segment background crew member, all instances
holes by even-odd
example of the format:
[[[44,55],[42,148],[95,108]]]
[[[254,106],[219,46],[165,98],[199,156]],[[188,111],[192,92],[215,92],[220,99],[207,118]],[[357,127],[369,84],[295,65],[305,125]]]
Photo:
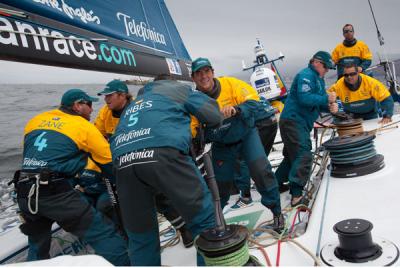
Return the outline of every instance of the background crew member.
[[[166,196],[186,222],[189,228],[195,237],[206,229],[211,228],[215,226],[213,206],[210,193],[198,169],[189,154],[189,146],[191,141],[190,124],[190,114],[195,115],[201,122],[213,127],[218,126],[222,119],[214,100],[199,92],[193,91],[190,86],[171,80],[149,82],[140,92],[141,94],[122,113],[119,124],[113,137],[111,143],[114,164],[116,167],[117,185],[124,227],[129,239],[129,255],[133,265],[142,266],[161,266],[159,232],[155,202],[155,195],[160,193]],[[204,259],[198,254],[198,265],[204,265]]]
[[[358,40],[354,38],[354,27],[350,24],[346,24],[343,28],[343,34],[344,38],[343,42],[338,44],[332,53],[332,59],[337,66],[337,70],[338,80],[342,77],[343,73],[343,69],[345,65],[352,63],[356,64],[359,72],[364,72],[371,65],[372,59],[372,54],[369,49],[367,45],[362,41]]]
[[[65,230],[75,235],[87,243],[100,255],[115,265],[129,265],[126,243],[116,231],[115,225],[93,208],[71,185],[67,180],[72,179],[75,175],[83,170],[89,157],[112,179],[112,168],[110,148],[108,143],[97,129],[89,122],[92,109],[91,104],[98,99],[91,97],[79,89],[69,89],[62,97],[60,108],[39,114],[29,121],[25,128],[22,171],[17,186],[17,193],[18,203],[22,216],[25,221],[20,227],[22,232],[27,235],[29,244],[28,261],[43,259],[49,258],[49,251],[51,243],[51,228],[54,221]]]

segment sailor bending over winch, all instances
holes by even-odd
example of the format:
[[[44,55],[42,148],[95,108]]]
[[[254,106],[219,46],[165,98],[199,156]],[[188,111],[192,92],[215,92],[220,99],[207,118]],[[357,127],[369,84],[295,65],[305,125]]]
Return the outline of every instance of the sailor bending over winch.
[[[284,158],[276,172],[276,176],[280,184],[289,179],[290,192],[292,196],[291,204],[293,207],[306,202],[303,192],[303,188],[311,175],[312,159],[310,133],[313,127],[314,122],[318,117],[320,111],[328,111],[336,113],[338,109],[335,93],[326,94],[324,77],[327,72],[334,67],[330,54],[324,51],[318,51],[311,59],[308,67],[299,72],[295,77],[293,82],[282,113],[281,114],[279,124],[281,136],[284,146],[283,152]]]
[[[203,92],[217,101],[221,112],[225,118],[221,127],[212,129],[205,129],[205,137],[207,141],[212,142],[212,157],[213,165],[221,199],[221,207],[223,208],[228,202],[230,195],[230,190],[234,181],[234,175],[235,165],[238,157],[244,160],[249,168],[250,174],[256,185],[257,190],[262,196],[261,203],[272,211],[274,218],[274,229],[279,232],[284,226],[284,219],[281,213],[280,196],[278,189],[278,185],[270,164],[267,158],[255,125],[255,112],[259,106],[259,97],[255,89],[246,83],[233,77],[228,77],[214,78],[214,71],[209,60],[205,58],[199,58],[192,62],[192,78],[196,85],[197,90]],[[192,123],[192,131],[194,134],[198,124],[197,120],[193,118]]]
[[[378,105],[380,106],[383,119],[379,122],[385,124],[391,122],[391,118],[393,114],[394,104],[393,99],[388,89],[378,80],[369,76],[362,74],[358,71],[357,65],[353,64],[349,64],[344,67],[343,77],[328,89],[328,92],[334,92],[343,104],[344,112],[352,114],[354,118],[371,119],[378,117]]]
[[[109,178],[113,178],[112,171],[111,152],[107,141],[89,120],[92,112],[92,102],[99,100],[78,89],[70,89],[62,96],[60,108],[39,114],[29,121],[25,128],[23,159],[22,169],[19,176],[15,176],[18,203],[24,223],[20,227],[22,232],[28,236],[29,249],[28,254],[28,261],[43,259],[49,258],[52,225],[55,221],[62,229],[75,235],[90,245],[94,249],[96,254],[100,255],[115,265],[129,265],[130,263],[127,252],[127,245],[123,238],[118,233],[113,223],[98,212],[76,191],[72,187],[69,180],[84,169],[89,156]]]
[[[219,112],[217,103],[206,95],[192,90],[190,86],[171,80],[162,80],[148,83],[139,92],[138,97],[127,106],[121,115],[119,124],[111,140],[111,149],[117,177],[117,188],[124,228],[129,239],[129,255],[134,266],[161,266],[159,231],[155,202],[155,196],[160,193],[166,196],[184,219],[188,227],[195,237],[206,229],[215,227],[214,209],[210,193],[203,178],[189,153],[189,146],[191,142],[190,123],[190,114],[194,115],[203,123],[211,127],[216,127],[220,125],[222,118]],[[204,259],[198,254],[197,265],[204,265]]]
[[[133,99],[125,82],[116,79],[111,81],[110,81],[102,91],[98,93],[99,96],[103,95],[106,103],[101,109],[94,123],[95,125],[105,137],[109,140],[114,133],[119,121],[121,115],[125,108],[131,103]],[[191,233],[186,227],[185,222],[176,210],[172,205],[169,199],[161,194],[156,196],[156,203],[158,212],[162,213],[178,232],[181,235],[182,241],[185,247],[191,247],[193,244],[193,238]],[[154,79],[157,80],[164,75],[160,75]],[[92,173],[91,170],[85,170],[88,174]],[[87,179],[84,175],[82,179]],[[118,208],[118,203],[116,207]]]

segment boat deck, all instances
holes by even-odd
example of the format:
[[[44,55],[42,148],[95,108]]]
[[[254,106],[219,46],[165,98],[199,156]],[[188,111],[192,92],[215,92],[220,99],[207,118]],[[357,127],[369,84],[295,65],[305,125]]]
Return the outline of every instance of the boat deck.
[[[312,213],[309,219],[305,233],[293,239],[300,245],[297,245],[288,241],[283,241],[280,246],[279,264],[283,266],[310,266],[314,265],[315,260],[298,246],[303,246],[312,255],[319,256],[322,250],[329,245],[334,245],[338,243],[338,238],[332,227],[341,220],[358,218],[367,220],[373,223],[372,236],[374,242],[381,241],[391,242],[400,246],[400,233],[397,228],[400,221],[400,216],[397,212],[397,206],[400,202],[398,174],[400,166],[399,158],[400,144],[397,140],[400,136],[400,128],[394,127],[377,133],[374,143],[378,153],[384,155],[385,168],[369,175],[352,178],[337,178],[331,177],[329,171],[325,172],[311,208]],[[230,206],[234,204],[238,196],[231,196],[229,204],[225,209],[224,213],[227,223],[232,223],[246,225],[251,230],[261,225],[268,230],[267,224],[261,224],[272,220],[272,214],[260,204],[260,195],[253,189],[252,196],[255,203],[251,206],[231,211]],[[14,252],[26,252],[27,237],[20,233],[16,223],[10,225],[9,229],[1,230],[0,235],[1,260],[10,255],[14,254],[16,259],[10,259],[7,261],[16,262],[20,261],[24,253],[20,253],[18,259]],[[165,248],[162,253],[162,264],[170,266],[196,266],[196,253],[194,247],[186,249],[181,242],[174,246]],[[287,216],[287,227],[290,233],[293,225],[295,226],[294,233],[304,227],[308,218],[308,212],[302,212],[299,218],[303,224],[297,220],[293,222],[295,211],[289,209],[290,196],[287,191],[281,195],[282,206]],[[83,246],[78,241],[70,240],[63,234],[59,232],[54,234],[59,250],[60,241],[64,240],[61,251],[56,254],[73,254]],[[257,231],[252,238],[263,244],[274,244],[264,248],[273,266],[277,263],[278,249],[275,238],[260,240],[265,235]],[[263,264],[267,264],[265,257],[259,249],[251,248],[250,253],[254,256]],[[365,263],[361,265],[380,265],[388,261],[395,262],[395,254],[388,254],[383,261]],[[364,122],[364,130],[372,130],[379,127],[377,119]],[[160,238],[163,244],[171,238],[170,233]],[[270,154],[270,158],[279,158],[280,150]],[[334,264],[350,266],[354,264],[340,261]],[[165,222],[160,225],[160,231],[168,227],[169,223]],[[400,121],[400,115],[394,115],[392,121]],[[6,219],[0,219],[0,223],[4,225]]]

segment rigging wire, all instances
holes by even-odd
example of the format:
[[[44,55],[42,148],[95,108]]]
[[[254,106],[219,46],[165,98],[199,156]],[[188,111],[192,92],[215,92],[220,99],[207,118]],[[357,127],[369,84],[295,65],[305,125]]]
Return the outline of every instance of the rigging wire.
[[[380,64],[384,67],[385,77],[390,86],[394,91],[397,94],[399,94],[398,84],[397,79],[395,73],[395,66],[393,62],[389,62],[386,51],[384,45],[385,44],[384,39],[378,27],[378,26],[372,6],[370,0],[368,0],[369,5],[370,9],[374,22],[377,32],[378,39],[379,43],[383,50],[384,61],[383,63],[380,59]]]
[[[368,0],[368,1],[372,15],[374,22],[377,32],[378,39],[381,47],[382,46],[384,45],[384,39],[379,30],[375,16],[370,0]]]

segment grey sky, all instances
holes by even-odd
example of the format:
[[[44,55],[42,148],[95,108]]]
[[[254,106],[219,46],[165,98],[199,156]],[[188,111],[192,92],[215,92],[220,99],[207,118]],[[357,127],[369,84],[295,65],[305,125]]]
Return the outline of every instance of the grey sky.
[[[304,66],[313,53],[319,50],[331,51],[343,38],[341,31],[342,26],[347,23],[353,24],[355,28],[355,37],[366,42],[374,54],[374,62],[378,60],[377,52],[382,53],[383,49],[379,45],[376,35],[376,31],[367,0],[217,0],[165,0],[167,5],[190,55],[194,59],[200,56],[207,57],[212,61],[217,75],[239,75],[243,78],[250,76],[241,71],[241,62],[242,58],[249,65],[253,59],[253,50],[257,37],[261,40],[270,58],[277,56],[280,51],[286,56],[283,62],[279,63],[282,74],[290,76]],[[125,79],[130,77],[124,75],[74,70],[68,69],[0,61],[0,83],[103,83],[113,78]],[[400,56],[400,0],[371,0],[381,32],[385,39],[385,49],[388,54]]]

